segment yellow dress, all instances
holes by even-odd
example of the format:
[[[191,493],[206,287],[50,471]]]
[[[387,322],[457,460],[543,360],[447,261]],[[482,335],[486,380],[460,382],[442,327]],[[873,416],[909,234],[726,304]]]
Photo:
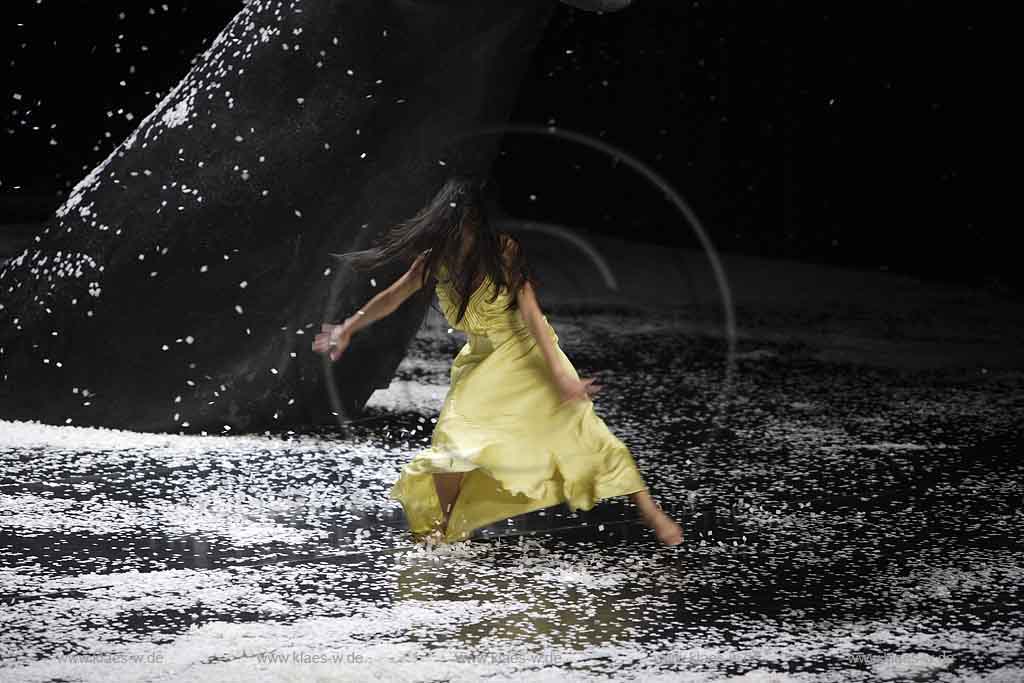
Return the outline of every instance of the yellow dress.
[[[459,302],[442,266],[438,273],[436,293],[448,324],[466,334],[468,339],[452,362],[449,388],[432,435],[430,447],[417,453],[403,468],[389,495],[402,504],[411,533],[418,536],[438,528],[443,518],[432,474],[436,472],[465,472],[448,524],[446,541],[464,540],[476,529],[498,521],[565,502],[571,510],[592,508],[598,500],[647,489],[628,448],[606,426],[589,398],[562,403],[546,361],[518,310],[504,311],[511,295],[503,290],[492,303],[494,284],[488,276],[471,296],[464,318],[455,325]],[[559,338],[544,316],[545,326],[555,343],[558,359],[574,378],[580,377],[557,343]]]

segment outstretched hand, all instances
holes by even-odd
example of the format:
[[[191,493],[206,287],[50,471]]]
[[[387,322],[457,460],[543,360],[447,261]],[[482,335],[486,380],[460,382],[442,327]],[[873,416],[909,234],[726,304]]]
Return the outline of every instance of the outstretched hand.
[[[596,378],[579,379],[568,376],[563,376],[557,380],[558,390],[563,403],[578,400],[587,400],[598,393],[603,386],[594,384]]]
[[[327,353],[330,361],[334,362],[340,357],[351,341],[352,332],[345,325],[322,323],[321,332],[315,336],[312,346],[312,351],[320,353]]]

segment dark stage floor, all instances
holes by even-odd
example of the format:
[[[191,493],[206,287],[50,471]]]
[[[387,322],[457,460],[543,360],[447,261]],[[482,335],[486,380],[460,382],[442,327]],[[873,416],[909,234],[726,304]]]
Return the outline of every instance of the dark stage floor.
[[[583,514],[555,508],[492,527],[467,543],[436,550],[412,545],[397,504],[385,495],[410,453],[426,444],[446,387],[448,364],[459,343],[436,318],[429,319],[390,389],[374,394],[363,420],[339,430],[259,436],[173,436],[0,422],[0,598],[3,602],[0,680],[471,680],[1024,681],[1021,418],[1023,373],[1011,367],[905,367],[842,360],[795,336],[742,334],[735,374],[725,383],[722,340],[697,334],[686,315],[644,316],[564,308],[548,314],[568,355],[583,376],[597,376],[604,388],[594,405],[614,433],[630,447],[658,500],[682,520],[687,538],[679,549],[660,547],[625,500],[610,500]]]

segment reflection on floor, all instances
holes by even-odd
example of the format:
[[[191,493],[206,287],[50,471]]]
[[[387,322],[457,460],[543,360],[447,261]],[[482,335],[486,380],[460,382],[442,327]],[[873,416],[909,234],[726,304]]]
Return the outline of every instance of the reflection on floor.
[[[594,407],[633,452],[657,498],[685,524],[686,540],[681,548],[661,548],[625,499],[610,500],[585,513],[554,508],[490,527],[468,542],[438,549],[411,544],[398,505],[385,496],[407,455],[428,440],[456,341],[442,337],[420,338],[392,389],[375,396],[364,419],[340,429],[255,436],[166,436],[0,422],[0,598],[3,602],[0,679],[28,680],[509,680],[720,680],[745,674],[744,680],[1024,680],[1022,578],[1021,375],[1013,372],[915,373],[821,362],[799,346],[743,348],[737,374],[724,386],[721,345],[673,330],[619,325],[617,336],[587,334],[587,324],[617,325],[592,314],[584,319],[552,319],[575,366],[605,386]]]

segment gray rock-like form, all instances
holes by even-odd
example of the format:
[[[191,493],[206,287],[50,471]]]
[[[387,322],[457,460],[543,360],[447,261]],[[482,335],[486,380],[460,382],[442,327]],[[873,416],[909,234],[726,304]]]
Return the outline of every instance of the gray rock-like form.
[[[29,247],[0,269],[0,418],[157,431],[245,431],[334,420],[325,383],[332,382],[346,413],[358,412],[375,388],[386,387],[426,311],[432,292],[422,291],[393,315],[358,334],[346,355],[333,367],[309,348],[321,322],[341,319],[395,278],[405,266],[374,274],[353,274],[327,254],[366,248],[378,233],[417,210],[450,173],[487,170],[498,140],[484,136],[457,146],[445,142],[478,126],[505,122],[530,55],[556,5],[551,1],[483,2],[476,0],[254,0],[246,5],[135,132],[83,179]],[[604,10],[611,3],[597,2],[587,9]]]

